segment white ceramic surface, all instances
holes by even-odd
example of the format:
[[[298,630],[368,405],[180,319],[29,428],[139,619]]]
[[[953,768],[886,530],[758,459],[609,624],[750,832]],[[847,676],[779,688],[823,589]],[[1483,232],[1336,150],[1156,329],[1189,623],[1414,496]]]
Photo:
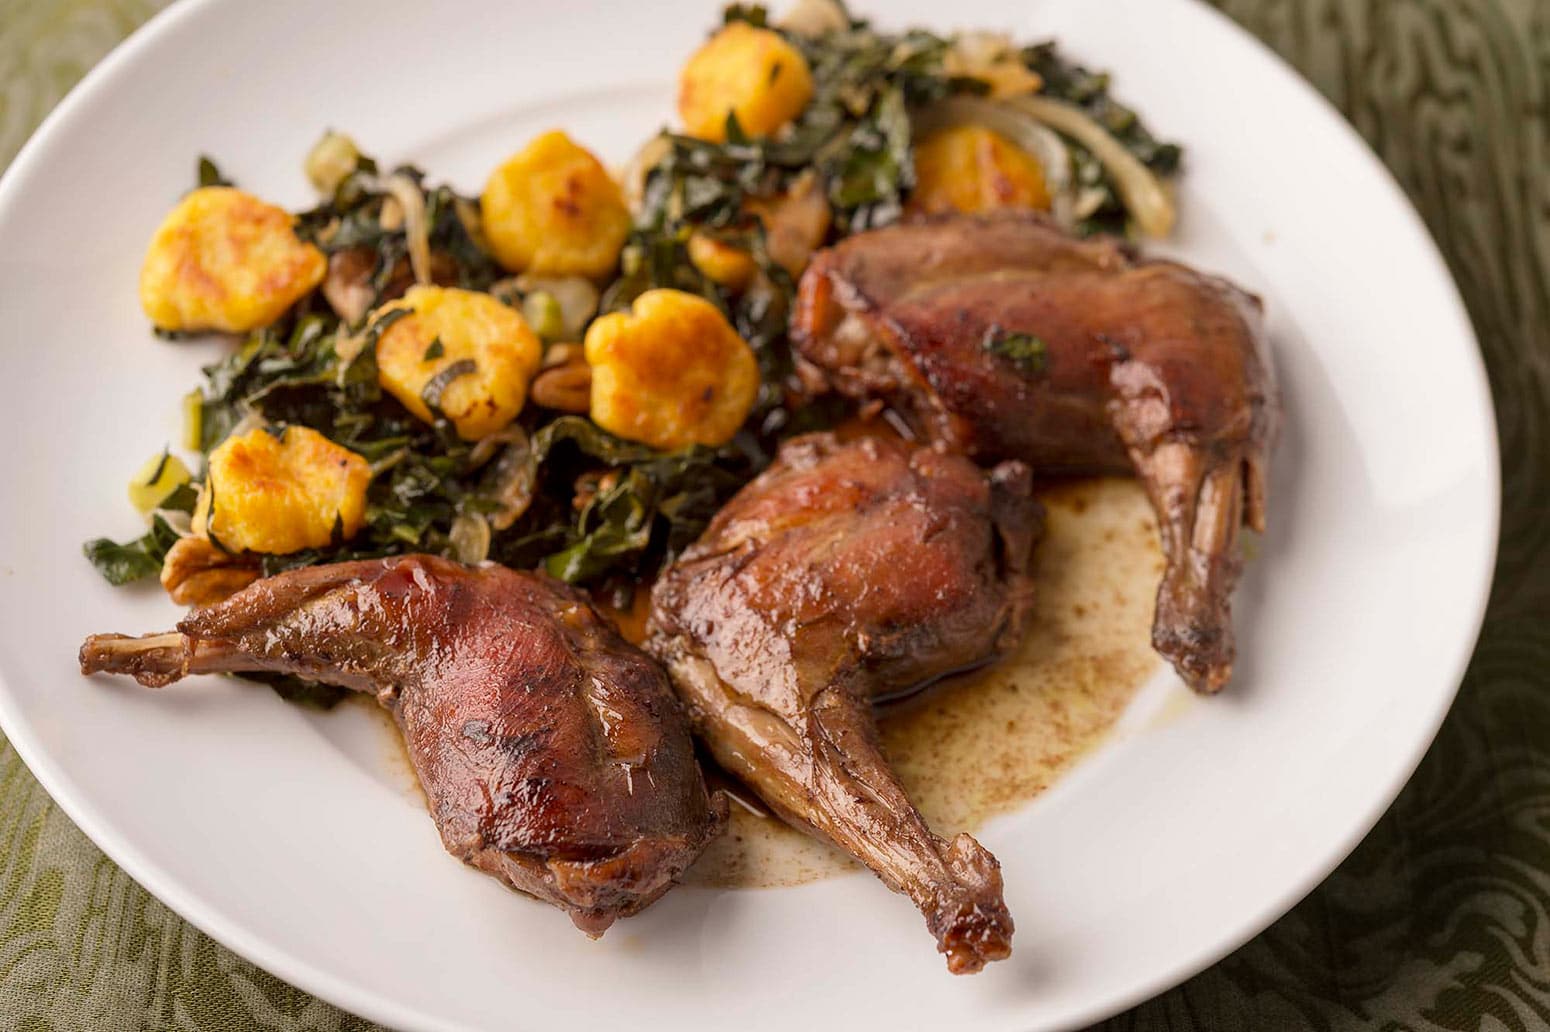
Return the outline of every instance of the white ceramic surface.
[[[0,450],[0,721],[34,773],[86,832],[150,890],[216,938],[283,977],[352,1010],[403,1029],[533,1029],[580,1019],[586,1027],[868,1028],[1045,1029],[1084,1024],[1170,986],[1234,948],[1295,903],[1357,843],[1408,777],[1447,710],[1479,627],[1496,539],[1498,488],[1493,416],[1474,340],[1452,283],[1418,219],[1357,137],[1305,84],[1218,15],[1187,0],[877,1],[880,22],[1006,28],[1027,39],[1056,34],[1073,56],[1117,72],[1117,92],[1188,149],[1177,253],[1264,294],[1289,417],[1273,475],[1272,527],[1238,596],[1242,658],[1236,684],[1221,698],[1175,706],[1181,688],[1164,676],[1142,693],[1113,740],[1039,801],[984,828],[982,839],[1001,859],[1018,933],[1014,958],[970,979],[948,977],[914,909],[866,876],[761,892],[682,889],[592,944],[555,911],[517,896],[446,857],[379,725],[361,710],[313,716],[228,681],[189,682],[157,694],[75,673],[75,649],[88,631],[158,629],[176,616],[157,590],[110,590],[79,556],[84,538],[139,533],[122,495],[126,474],[177,432],[177,400],[221,345],[152,339],[135,300],[137,266],[150,231],[189,182],[195,154],[210,153],[243,185],[290,206],[309,201],[299,160],[324,127],[344,128],[386,160],[410,159],[472,191],[492,165],[537,131],[560,125],[616,161],[669,116],[675,66],[718,15],[710,0],[420,3],[194,0],[167,11],[95,70],[46,123],[0,183],[0,356],[6,368],[8,447]]]

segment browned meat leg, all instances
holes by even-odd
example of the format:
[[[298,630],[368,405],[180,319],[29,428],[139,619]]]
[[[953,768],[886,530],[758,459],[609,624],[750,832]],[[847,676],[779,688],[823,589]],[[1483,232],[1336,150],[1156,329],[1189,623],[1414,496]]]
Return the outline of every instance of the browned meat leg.
[[[987,477],[962,458],[872,439],[841,445],[825,434],[788,441],[774,465],[733,499],[653,590],[649,646],[666,664],[699,732],[721,764],[748,783],[785,819],[836,843],[917,904],[953,972],[969,973],[1009,954],[1013,923],[1004,905],[999,864],[967,833],[945,842],[928,828],[881,755],[870,702],[987,661],[1020,636],[1030,596],[1025,563],[1039,520],[1024,468],[1011,463]]]
[[[1153,647],[1171,662],[1189,685],[1210,694],[1225,686],[1235,657],[1229,598],[1243,566],[1236,542],[1243,515],[1243,476],[1240,462],[1208,468],[1197,450],[1185,444],[1169,441],[1135,457],[1136,469],[1159,516],[1159,535],[1167,561],[1157,594],[1152,636]]]
[[[723,826],[725,799],[709,797],[692,752],[688,726],[662,671],[651,659],[619,638],[577,591],[550,579],[493,566],[471,568],[432,557],[416,556],[306,568],[259,581],[219,605],[194,612],[172,632],[139,638],[93,635],[81,648],[82,671],[128,673],[147,686],[162,686],[190,674],[243,671],[285,672],[373,694],[397,719],[447,851],[516,888],[564,909],[582,931],[598,936],[617,918],[635,913],[665,892]]]
[[[1135,471],[1156,508],[1167,567],[1158,595],[1153,644],[1197,691],[1215,692],[1229,680],[1234,656],[1229,599],[1240,568],[1236,537],[1241,523],[1261,531],[1265,520],[1267,466],[1279,419],[1279,399],[1265,344],[1259,302],[1226,282],[1171,262],[1139,262],[1115,240],[1076,241],[1035,216],[1005,212],[994,216],[951,216],[859,234],[816,256],[802,282],[794,333],[808,383],[859,398],[884,400],[907,417],[922,435],[986,462],[1017,458],[1046,473]]]

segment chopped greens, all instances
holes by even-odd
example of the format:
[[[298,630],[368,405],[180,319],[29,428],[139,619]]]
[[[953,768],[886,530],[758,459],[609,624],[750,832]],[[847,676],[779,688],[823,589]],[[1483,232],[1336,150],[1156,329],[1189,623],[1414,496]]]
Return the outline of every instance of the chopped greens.
[[[287,333],[276,327],[255,334],[226,361],[209,368],[200,422],[206,454],[241,421],[259,419],[272,426],[307,425],[366,458],[373,470],[364,528],[353,539],[333,548],[262,557],[265,574],[314,563],[422,551],[453,555],[452,524],[460,514],[490,515],[503,509],[513,481],[532,483],[522,515],[492,536],[489,557],[519,567],[544,566],[565,579],[586,584],[610,573],[644,577],[699,533],[710,514],[755,468],[739,449],[692,449],[667,455],[611,436],[584,418],[525,411],[508,443],[461,441],[443,419],[427,426],[377,386],[374,340],[402,311],[394,310],[370,322],[352,358],[341,359],[337,350],[346,328],[325,329],[316,312],[295,318]],[[446,386],[476,368],[470,359],[448,365],[428,383],[422,396],[434,413]],[[615,473],[610,489],[578,502],[576,481],[590,469]],[[501,458],[517,451],[516,462]]]
[[[355,170],[341,180],[329,201],[297,216],[296,234],[331,256],[347,254],[363,266],[363,278],[373,291],[368,311],[412,284],[407,231],[397,204],[385,187],[374,159],[360,155]],[[412,166],[400,166],[388,175],[406,178],[424,193],[430,249],[441,260],[433,271],[438,284],[486,291],[503,273],[493,258],[479,246],[470,227],[477,217],[477,202],[457,195],[448,185],[426,188],[423,172]]]
[[[112,585],[121,586],[143,578],[159,574],[167,553],[180,537],[160,513],[153,515],[151,527],[145,535],[132,541],[117,543],[104,537],[87,542],[83,549],[85,556],[105,579]]]
[[[848,28],[812,38],[789,36],[810,64],[815,86],[814,98],[788,132],[772,140],[748,140],[731,121],[726,145],[701,144],[701,163],[721,185],[697,180],[688,190],[704,203],[685,206],[680,214],[689,221],[719,224],[717,220],[740,209],[741,193],[773,193],[806,168],[816,168],[824,177],[840,234],[888,224],[900,216],[906,195],[914,183],[907,109],[940,99],[955,91],[983,92],[981,83],[949,77],[942,68],[951,40],[919,29],[893,35],[876,30],[865,20],[851,19]],[[758,5],[735,5],[726,10],[725,21],[745,21],[760,28],[768,25],[767,11]],[[675,149],[690,141],[674,137]],[[721,152],[712,159],[706,151]]]
[[[453,524],[463,514],[494,520],[503,510],[511,516],[491,537],[489,557],[521,567],[541,566],[572,583],[645,576],[698,535],[713,510],[756,470],[755,451],[733,447],[666,454],[610,436],[586,419],[528,409],[503,441],[464,442],[443,418],[427,426],[379,387],[375,343],[407,310],[391,308],[353,329],[317,295],[304,300],[280,322],[250,334],[223,360],[205,368],[205,386],[184,402],[189,431],[205,456],[240,427],[262,426],[278,434],[290,424],[310,427],[365,458],[372,468],[365,527],[351,539],[320,549],[261,557],[265,575],[314,563],[423,551],[454,555]],[[330,254],[352,249],[362,258],[375,296],[371,307],[401,291],[410,279],[405,233],[380,224],[386,194],[376,189],[375,161],[362,156],[328,202],[300,216],[298,232]],[[425,189],[433,250],[450,261],[446,279],[474,289],[492,285],[500,271],[476,245],[463,220],[472,202],[443,187]],[[101,539],[87,546],[92,563],[115,584],[155,575],[178,533],[159,518],[145,538],[123,544]],[[451,383],[478,370],[472,359],[449,363],[423,387],[422,400],[438,417],[441,395]],[[193,511],[197,485],[181,487],[165,507]],[[577,487],[589,477],[606,485],[582,498]],[[428,362],[446,354],[438,338],[424,352]],[[416,169],[399,169],[420,185],[424,179]],[[522,295],[496,294],[520,307]],[[758,306],[751,306],[745,328],[758,318]],[[512,498],[514,484],[526,485],[516,502]]]

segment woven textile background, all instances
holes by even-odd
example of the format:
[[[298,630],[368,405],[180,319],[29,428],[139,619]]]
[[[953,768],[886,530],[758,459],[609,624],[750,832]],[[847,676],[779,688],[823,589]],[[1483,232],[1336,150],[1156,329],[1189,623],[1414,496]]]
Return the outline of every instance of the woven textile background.
[[[1493,1030],[1550,1028],[1550,153],[1550,0],[1217,0],[1219,6],[1286,57],[1342,110],[1384,159],[1424,215],[1463,290],[1490,368],[1504,454],[1505,512],[1496,584],[1486,628],[1459,701],[1415,778],[1377,828],[1325,884],[1256,940],[1193,981],[1104,1025],[1115,1031],[1240,1029]],[[0,737],[0,1032],[116,1032],[120,1030],[351,1030],[376,1028],[285,985],[190,928],[107,860],[59,811]],[[161,0],[0,0],[0,168],[63,93],[103,54],[161,6]],[[1278,160],[1301,161],[1293,135]]]

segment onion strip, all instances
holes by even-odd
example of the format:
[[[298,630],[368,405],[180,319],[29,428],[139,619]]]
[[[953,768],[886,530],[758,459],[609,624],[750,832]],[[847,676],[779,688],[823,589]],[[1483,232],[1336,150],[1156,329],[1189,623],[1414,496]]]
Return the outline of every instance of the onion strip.
[[[1175,205],[1159,178],[1105,129],[1084,112],[1067,103],[1036,95],[1006,99],[1005,104],[1072,138],[1085,147],[1108,169],[1124,204],[1144,233],[1156,238],[1166,237],[1173,229],[1176,219]]]
[[[491,538],[490,526],[485,517],[477,514],[461,513],[454,518],[450,531],[450,539],[458,561],[470,565],[476,565],[487,560]]]
[[[404,174],[393,174],[380,182],[381,189],[395,199],[403,210],[407,247],[411,266],[417,285],[431,285],[431,260],[428,219],[424,194],[416,183]]]

